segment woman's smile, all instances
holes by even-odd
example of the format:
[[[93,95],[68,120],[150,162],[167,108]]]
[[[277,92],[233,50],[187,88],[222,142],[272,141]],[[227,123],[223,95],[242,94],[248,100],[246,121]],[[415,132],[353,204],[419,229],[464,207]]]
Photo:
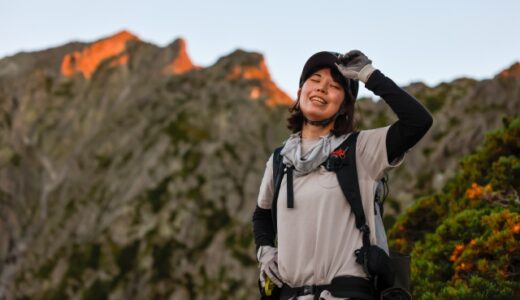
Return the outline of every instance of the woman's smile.
[[[309,99],[313,102],[317,104],[319,104],[323,105],[327,104],[327,101],[320,97],[316,96],[313,96]]]

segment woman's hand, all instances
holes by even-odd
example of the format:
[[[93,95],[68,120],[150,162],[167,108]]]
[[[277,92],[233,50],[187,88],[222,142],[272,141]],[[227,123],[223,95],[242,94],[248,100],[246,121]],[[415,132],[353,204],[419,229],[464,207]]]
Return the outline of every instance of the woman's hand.
[[[262,286],[265,284],[265,276],[268,276],[273,283],[279,287],[282,287],[282,283],[280,275],[278,270],[277,253],[277,248],[269,246],[260,246],[257,256],[258,260],[260,263],[260,279]]]
[[[364,54],[358,50],[352,50],[347,53],[339,58],[341,64],[336,64],[338,70],[342,73],[344,77],[355,80],[359,80],[365,83],[367,82],[370,76],[375,69],[371,64],[373,62]]]

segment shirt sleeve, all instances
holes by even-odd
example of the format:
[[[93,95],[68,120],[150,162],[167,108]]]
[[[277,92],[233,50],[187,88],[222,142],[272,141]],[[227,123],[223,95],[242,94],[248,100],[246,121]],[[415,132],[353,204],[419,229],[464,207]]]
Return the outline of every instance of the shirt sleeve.
[[[260,185],[258,197],[257,201],[257,205],[261,208],[266,209],[271,209],[272,205],[272,200],[274,191],[273,182],[273,156],[272,153],[267,162],[264,174]]]
[[[413,96],[400,87],[392,80],[376,69],[369,78],[365,87],[379,96],[386,102],[399,119],[390,127],[386,136],[387,158],[390,161],[398,161],[405,152],[410,150],[426,133],[433,124],[433,118],[430,112]]]
[[[391,162],[388,161],[386,142],[386,138],[390,125],[389,126],[360,131],[358,138],[356,151],[359,152],[358,156],[361,164],[365,168],[367,172],[374,180],[378,180],[383,177],[384,171],[401,165],[404,160],[406,152],[396,158]]]

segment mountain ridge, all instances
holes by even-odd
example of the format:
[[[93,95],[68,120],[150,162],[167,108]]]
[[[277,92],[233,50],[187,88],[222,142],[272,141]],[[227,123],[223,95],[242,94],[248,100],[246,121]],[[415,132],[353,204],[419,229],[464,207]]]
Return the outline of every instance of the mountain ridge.
[[[277,94],[262,54],[238,49],[220,57],[213,65],[204,67],[190,66],[186,57],[180,60],[180,68],[164,72],[187,47],[184,39],[178,39],[163,48],[141,40],[127,40],[123,50],[101,60],[87,79],[81,71],[66,77],[59,72],[64,56],[89,47],[93,43],[73,43],[43,51],[0,59],[0,226],[0,297],[48,299],[81,298],[149,299],[154,298],[187,299],[225,298],[232,294],[238,299],[249,299],[256,290],[257,271],[250,221],[265,164],[273,148],[281,144],[288,134],[284,124],[290,97]],[[419,83],[404,87],[432,112],[435,120],[432,129],[406,156],[406,163],[391,173],[387,223],[420,196],[442,188],[457,167],[458,159],[479,145],[486,131],[497,127],[503,115],[519,115],[520,81],[517,76],[499,76],[481,81],[464,78],[430,87]],[[356,104],[356,119],[359,129],[388,126],[396,117],[384,102],[362,97]]]

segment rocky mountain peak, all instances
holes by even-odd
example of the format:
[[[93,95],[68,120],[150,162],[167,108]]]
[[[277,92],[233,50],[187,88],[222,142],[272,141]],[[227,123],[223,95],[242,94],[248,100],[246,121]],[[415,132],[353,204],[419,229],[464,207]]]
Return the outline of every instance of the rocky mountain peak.
[[[289,106],[294,103],[292,99],[274,83],[271,76],[265,61],[265,58],[260,54],[252,54],[237,50],[230,55],[228,58],[234,62],[228,71],[227,79],[234,80],[241,78],[248,80],[256,80],[260,83],[258,87],[253,87],[250,92],[250,97],[255,100],[267,96],[266,103],[269,107],[280,105],[285,106]],[[247,63],[244,63],[244,55],[248,55]]]
[[[500,73],[496,76],[500,78],[504,78],[515,77],[520,78],[520,61],[518,61],[510,66],[510,67],[500,72]]]
[[[181,74],[190,70],[200,68],[193,64],[188,54],[187,49],[187,44],[184,38],[178,38],[172,43],[167,47],[172,49],[173,53],[173,58],[170,63],[166,65],[163,69],[163,74]]]
[[[125,30],[106,38],[104,38],[90,44],[81,50],[67,54],[63,57],[61,65],[61,74],[65,76],[71,76],[77,73],[81,73],[86,78],[90,78],[93,73],[102,61],[107,58],[117,55],[124,51],[126,47],[126,42],[133,40],[139,40],[139,38],[133,34]],[[122,55],[111,64],[126,64],[128,60],[128,55]]]

